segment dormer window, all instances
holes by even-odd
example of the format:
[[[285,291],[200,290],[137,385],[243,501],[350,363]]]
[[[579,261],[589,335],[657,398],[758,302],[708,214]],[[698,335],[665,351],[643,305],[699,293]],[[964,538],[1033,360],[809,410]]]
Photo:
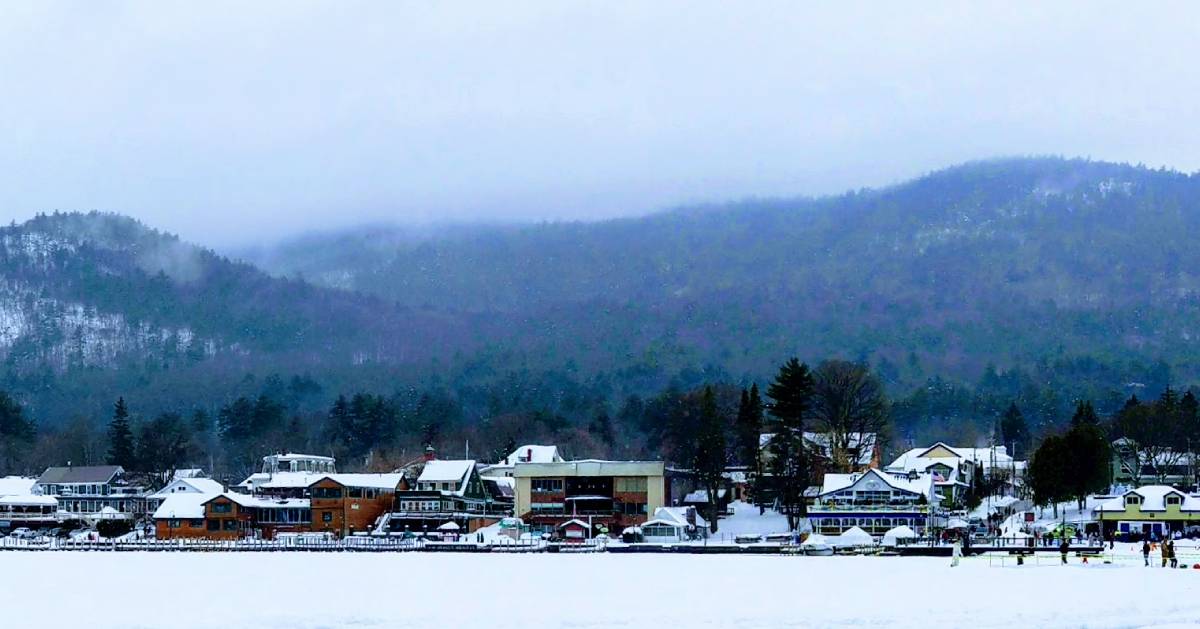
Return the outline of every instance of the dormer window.
[[[1165,499],[1166,505],[1175,505],[1177,506],[1182,504],[1182,498],[1178,495],[1168,495]]]
[[[1125,501],[1126,506],[1137,506],[1141,505],[1142,501],[1141,496],[1134,494],[1126,496]]]

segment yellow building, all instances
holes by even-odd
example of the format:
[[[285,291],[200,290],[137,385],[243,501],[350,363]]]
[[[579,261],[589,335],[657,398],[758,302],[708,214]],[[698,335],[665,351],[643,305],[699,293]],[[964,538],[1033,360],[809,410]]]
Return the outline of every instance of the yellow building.
[[[1103,503],[1095,508],[1095,514],[1105,535],[1113,535],[1120,538],[1143,538],[1160,539],[1172,533],[1194,528],[1200,529],[1200,497],[1188,494],[1171,486],[1161,485],[1150,485],[1131,490],[1120,496]]]
[[[594,533],[607,532],[611,534],[619,533],[624,527],[643,524],[657,508],[664,506],[665,486],[665,467],[662,462],[581,460],[575,461],[516,463],[513,470],[515,482],[515,514],[536,529],[552,531],[559,525],[574,519],[590,522]]]

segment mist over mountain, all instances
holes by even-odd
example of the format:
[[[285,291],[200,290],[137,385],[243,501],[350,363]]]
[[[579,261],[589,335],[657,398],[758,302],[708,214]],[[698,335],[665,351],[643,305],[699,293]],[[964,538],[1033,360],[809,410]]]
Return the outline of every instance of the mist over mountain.
[[[718,365],[734,374],[763,374],[780,356],[842,356],[877,363],[893,383],[912,387],[934,374],[974,382],[990,363],[1003,368],[1066,358],[1090,357],[1138,376],[1142,366],[1165,360],[1180,378],[1196,377],[1198,251],[1193,242],[1200,216],[1200,180],[1195,176],[1118,164],[1053,158],[1018,158],[968,163],[885,189],[856,191],[832,198],[748,201],[672,211],[640,219],[468,229],[422,238],[393,238],[378,246],[386,231],[345,232],[282,245],[257,259],[270,271],[376,295],[409,307],[475,313],[510,320],[515,349],[553,338],[560,357],[605,370],[626,362]]]
[[[1141,395],[1197,381],[1199,252],[1192,242],[1200,219],[1200,179],[1182,173],[1082,160],[1039,158],[972,162],[891,187],[824,198],[753,200],[673,210],[646,217],[590,223],[463,226],[418,230],[378,225],[320,234],[235,254],[240,263],[117,214],[53,214],[0,229],[0,382],[48,426],[80,417],[99,423],[118,394],[146,413],[199,407],[213,411],[236,396],[271,394],[295,412],[319,418],[339,392],[368,391],[415,401],[430,390],[452,402],[450,415],[468,423],[523,413],[583,422],[598,404],[619,405],[631,395],[651,396],[669,387],[765,381],[782,360],[794,355],[812,362],[835,356],[867,362],[887,382],[902,429],[916,422],[983,423],[1011,399],[1022,400],[1037,421],[1056,422],[1075,397],[1095,399],[1101,410],[1112,409],[1133,391]]]

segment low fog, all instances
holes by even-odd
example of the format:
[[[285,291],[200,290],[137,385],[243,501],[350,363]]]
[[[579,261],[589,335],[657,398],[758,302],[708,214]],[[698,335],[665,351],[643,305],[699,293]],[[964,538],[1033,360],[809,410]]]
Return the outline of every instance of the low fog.
[[[922,5],[662,2],[550,3],[116,3],[7,3],[0,7],[0,220],[22,220],[40,211],[96,209],[121,212],[207,245],[244,245],[312,230],[368,223],[403,224],[589,219],[640,214],[676,205],[744,197],[829,193],[862,186],[882,185],[965,160],[1013,154],[1061,154],[1193,170],[1200,168],[1200,121],[1194,60],[1200,56],[1200,7],[1183,3],[990,3]]]

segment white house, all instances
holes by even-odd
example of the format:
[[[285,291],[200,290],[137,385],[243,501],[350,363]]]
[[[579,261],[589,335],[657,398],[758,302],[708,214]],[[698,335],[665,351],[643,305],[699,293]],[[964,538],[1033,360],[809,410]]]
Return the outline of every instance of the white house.
[[[824,535],[839,535],[857,526],[877,538],[896,526],[908,526],[918,532],[925,530],[932,522],[932,517],[936,515],[933,506],[938,500],[933,476],[929,474],[895,475],[872,468],[863,473],[840,474],[826,474],[822,486],[809,509],[809,520],[815,532]]]
[[[655,510],[652,518],[640,526],[642,533],[643,541],[652,543],[669,543],[700,539],[707,536],[707,522],[699,515],[694,507],[660,507]]]

